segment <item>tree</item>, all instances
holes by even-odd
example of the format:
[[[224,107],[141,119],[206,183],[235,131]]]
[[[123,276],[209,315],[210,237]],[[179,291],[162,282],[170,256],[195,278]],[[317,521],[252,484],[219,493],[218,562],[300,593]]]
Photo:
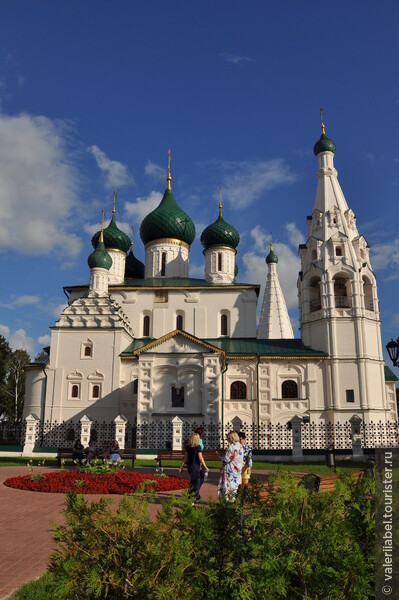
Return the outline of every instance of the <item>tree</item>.
[[[6,367],[6,373],[4,381],[1,384],[1,407],[0,412],[5,415],[8,420],[16,423],[21,421],[22,416],[25,392],[25,373],[24,368],[30,361],[29,355],[25,350],[17,349],[8,356]]]
[[[3,407],[7,376],[9,360],[12,353],[11,349],[5,337],[0,334],[0,417],[3,416]]]
[[[49,360],[49,354],[45,351],[43,350],[37,354],[34,360],[34,362],[38,363],[43,363],[47,364]]]

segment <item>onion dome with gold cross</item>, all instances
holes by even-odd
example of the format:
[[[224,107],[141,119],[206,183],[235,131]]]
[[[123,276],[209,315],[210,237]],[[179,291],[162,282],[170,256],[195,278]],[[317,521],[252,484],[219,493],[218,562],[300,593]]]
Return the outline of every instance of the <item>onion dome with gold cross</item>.
[[[106,249],[112,249],[119,250],[126,253],[130,247],[130,241],[129,236],[117,227],[115,220],[115,209],[116,193],[114,189],[114,203],[112,211],[112,217],[110,222],[108,226],[103,230],[103,234],[104,244]],[[100,236],[100,232],[96,232],[93,236],[91,241],[93,246],[96,248]]]
[[[321,121],[321,137],[317,142],[314,147],[314,153],[316,156],[320,153],[329,151],[335,154],[336,146],[334,142],[325,135],[325,127],[322,114],[322,109],[320,109]]]
[[[158,207],[145,217],[140,228],[140,236],[144,244],[160,239],[172,239],[184,242],[190,246],[195,239],[195,227],[193,222],[189,216],[178,206],[172,192],[171,185],[170,162],[170,151],[168,151],[169,157],[167,183],[163,197]]]
[[[278,262],[278,258],[276,254],[275,254],[273,250],[273,245],[271,241],[270,243],[270,251],[265,260],[267,264],[271,264],[272,263],[277,264]]]
[[[143,279],[144,277],[145,269],[144,265],[141,261],[136,258],[133,252],[133,226],[132,229],[132,238],[131,242],[130,251],[126,257],[125,268],[125,279]]]
[[[204,247],[206,249],[212,246],[226,246],[234,249],[238,246],[240,239],[238,231],[224,220],[222,214],[222,204],[220,199],[219,206],[219,215],[216,221],[210,225],[202,232],[201,239],[201,243]]]
[[[88,264],[90,269],[96,268],[100,268],[108,270],[112,267],[112,258],[108,253],[105,246],[103,239],[103,222],[101,229],[99,233],[99,238],[94,251],[89,255],[88,260]],[[103,213],[103,220],[104,218],[104,211]]]

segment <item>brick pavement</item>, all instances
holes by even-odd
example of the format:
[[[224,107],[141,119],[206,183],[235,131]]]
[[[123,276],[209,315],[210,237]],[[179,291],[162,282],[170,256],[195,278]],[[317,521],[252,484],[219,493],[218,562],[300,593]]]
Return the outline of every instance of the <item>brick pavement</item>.
[[[27,474],[27,467],[0,467],[0,530],[2,534],[2,549],[0,557],[0,599],[4,600],[7,596],[27,582],[44,574],[46,570],[49,556],[55,546],[51,529],[51,522],[61,523],[63,519],[64,495],[17,490],[4,486],[3,482],[10,477]],[[210,482],[205,484],[201,491],[203,498],[217,497],[216,485],[218,473],[213,471],[210,476]],[[154,517],[160,508],[160,504],[152,504],[150,508],[150,514]],[[43,472],[55,470],[51,468],[34,468]],[[177,469],[164,469],[172,474],[177,474]],[[137,471],[154,472],[149,468],[137,469]],[[114,502],[118,502],[118,496],[110,496]],[[97,499],[101,496],[92,495],[87,498]]]

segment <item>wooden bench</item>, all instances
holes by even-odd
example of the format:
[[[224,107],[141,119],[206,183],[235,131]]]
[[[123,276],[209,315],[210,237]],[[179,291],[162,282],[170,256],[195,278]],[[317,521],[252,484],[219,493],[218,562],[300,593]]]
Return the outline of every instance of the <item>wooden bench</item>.
[[[307,474],[301,477],[294,477],[298,486],[304,485],[308,491],[312,491],[319,493],[330,492],[334,490],[336,483],[340,477],[335,473],[327,475],[321,475]],[[268,484],[264,484],[260,491],[260,498],[265,499],[271,494],[271,490]],[[354,479],[359,480],[365,475],[365,471],[355,471],[350,474]]]
[[[179,461],[183,461],[185,455],[185,451],[175,450],[158,450],[156,460],[158,467],[162,467],[162,461],[169,460]],[[202,453],[205,463],[208,461],[213,461],[222,462],[222,457],[221,452],[224,454],[225,451],[209,450],[204,450]]]
[[[57,448],[57,458],[58,466],[61,467],[61,459],[72,459],[73,455],[73,448]],[[134,467],[134,462],[136,458],[136,448],[124,448],[119,451],[122,460],[132,460],[131,466]],[[101,458],[97,454],[93,458]]]

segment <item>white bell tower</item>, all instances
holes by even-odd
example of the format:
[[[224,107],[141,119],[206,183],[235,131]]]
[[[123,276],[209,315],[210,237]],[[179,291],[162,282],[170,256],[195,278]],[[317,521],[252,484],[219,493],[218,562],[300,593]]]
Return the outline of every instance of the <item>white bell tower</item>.
[[[313,149],[318,161],[317,188],[312,215],[308,217],[308,236],[306,244],[300,245],[301,269],[298,281],[299,312],[301,336],[304,344],[327,353],[330,357],[325,363],[326,367],[325,420],[345,421],[357,413],[366,422],[386,421],[389,413],[386,400],[384,370],[376,280],[370,264],[369,247],[364,237],[358,233],[355,214],[348,206],[338,181],[338,175],[334,165],[335,144],[326,135],[323,120],[321,126],[322,135]]]

